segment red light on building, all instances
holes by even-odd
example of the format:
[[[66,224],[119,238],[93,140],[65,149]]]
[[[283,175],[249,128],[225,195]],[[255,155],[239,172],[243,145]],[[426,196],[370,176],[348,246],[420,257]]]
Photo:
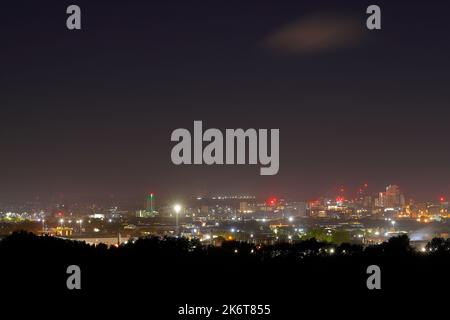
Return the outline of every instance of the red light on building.
[[[442,195],[440,198],[440,202],[444,202],[445,200],[445,199]]]
[[[267,202],[269,205],[274,206],[277,202],[277,198],[275,197],[271,197],[273,198],[269,198]]]

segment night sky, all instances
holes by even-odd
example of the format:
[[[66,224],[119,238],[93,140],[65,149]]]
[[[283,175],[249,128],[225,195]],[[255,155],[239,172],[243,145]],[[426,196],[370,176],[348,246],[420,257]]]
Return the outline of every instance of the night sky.
[[[151,191],[163,197],[225,193],[243,193],[263,196],[275,194],[304,200],[335,192],[342,184],[351,196],[360,184],[368,182],[371,193],[380,191],[388,184],[397,183],[408,197],[434,200],[441,194],[450,196],[450,131],[448,127],[450,111],[450,26],[448,1],[135,1],[17,1],[1,1],[0,8],[1,67],[0,76],[0,201],[25,201],[37,196],[50,199],[56,195],[138,198]],[[259,166],[174,166],[170,158],[170,133],[177,128],[193,129],[193,120],[202,120],[205,128],[280,128],[280,170],[277,176],[259,176]],[[375,3],[382,8],[382,31],[366,30],[366,6]],[[82,31],[66,30],[66,6],[78,4],[82,11]]]

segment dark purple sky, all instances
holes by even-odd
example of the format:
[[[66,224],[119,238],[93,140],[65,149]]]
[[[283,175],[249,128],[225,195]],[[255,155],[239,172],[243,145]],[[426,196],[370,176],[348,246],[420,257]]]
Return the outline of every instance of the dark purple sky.
[[[366,8],[372,1],[311,1],[185,1],[42,1],[1,1],[0,8],[1,69],[0,76],[0,201],[25,200],[35,196],[50,197],[60,193],[69,196],[100,196],[111,195],[138,198],[150,190],[164,196],[213,193],[246,193],[260,195],[276,194],[305,199],[332,192],[343,184],[351,192],[367,181],[372,192],[380,191],[387,184],[396,183],[410,196],[435,199],[439,194],[450,195],[450,133],[448,126],[450,111],[450,41],[449,4],[445,1],[376,1],[382,7],[382,31],[370,31],[365,28]],[[280,170],[277,176],[259,176],[259,166],[174,166],[170,159],[170,133],[177,128],[184,127],[192,130],[193,120],[203,120],[204,127],[229,128],[280,128]],[[74,2],[82,8],[82,31],[67,31],[65,8]]]

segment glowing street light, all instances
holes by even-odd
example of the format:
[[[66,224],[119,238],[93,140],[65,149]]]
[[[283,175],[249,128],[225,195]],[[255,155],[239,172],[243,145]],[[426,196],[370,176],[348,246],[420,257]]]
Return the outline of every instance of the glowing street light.
[[[395,227],[396,221],[392,220],[391,222],[393,230],[395,231]]]
[[[64,221],[65,220],[61,218],[59,221],[59,222],[61,226],[62,227],[63,227]]]
[[[82,230],[82,226],[83,220],[79,219],[81,220],[77,220],[77,222],[80,226],[80,233]]]
[[[176,235],[179,236],[179,213],[180,213],[182,208],[180,204],[175,204],[173,208],[175,212],[176,222]]]

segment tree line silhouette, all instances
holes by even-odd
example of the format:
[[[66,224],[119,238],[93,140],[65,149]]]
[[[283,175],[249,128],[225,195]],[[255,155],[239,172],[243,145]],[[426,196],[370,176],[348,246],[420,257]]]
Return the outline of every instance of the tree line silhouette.
[[[2,285],[14,290],[18,288],[51,288],[56,292],[67,292],[65,282],[67,265],[79,265],[83,274],[83,294],[119,291],[133,292],[137,288],[149,288],[147,295],[171,294],[173,288],[190,285],[194,295],[207,288],[219,295],[230,291],[230,286],[238,287],[231,294],[239,296],[266,297],[267,292],[279,290],[280,286],[301,288],[319,292],[327,288],[344,292],[367,292],[365,281],[367,277],[366,268],[376,263],[382,269],[382,289],[388,292],[396,292],[396,288],[429,290],[437,286],[450,285],[450,278],[447,272],[450,266],[450,239],[433,238],[426,246],[426,252],[418,251],[411,246],[408,236],[404,235],[391,238],[379,245],[363,246],[349,243],[335,244],[311,239],[262,246],[245,242],[224,241],[220,247],[205,245],[195,239],[167,237],[150,237],[138,239],[119,246],[94,245],[48,236],[40,236],[20,230],[0,240],[0,273],[3,277]]]

